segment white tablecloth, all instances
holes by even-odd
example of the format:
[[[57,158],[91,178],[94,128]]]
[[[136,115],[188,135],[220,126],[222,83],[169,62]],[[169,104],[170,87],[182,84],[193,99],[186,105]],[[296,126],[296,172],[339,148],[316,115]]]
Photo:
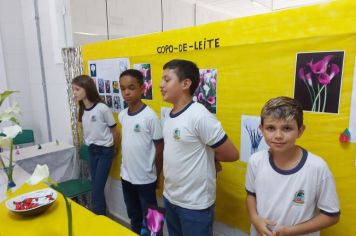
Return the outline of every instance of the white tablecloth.
[[[22,148],[18,150],[20,154],[16,154],[16,150],[13,151],[13,161],[19,166],[24,169],[27,173],[32,174],[37,164],[47,164],[50,172],[50,176],[53,180],[57,182],[61,182],[78,177],[79,170],[78,166],[78,162],[75,157],[75,149],[73,145],[61,143],[58,145],[54,142],[49,143],[41,144],[41,149],[38,149],[38,145],[31,146]],[[4,162],[7,167],[9,158],[9,150],[0,154],[3,158]]]

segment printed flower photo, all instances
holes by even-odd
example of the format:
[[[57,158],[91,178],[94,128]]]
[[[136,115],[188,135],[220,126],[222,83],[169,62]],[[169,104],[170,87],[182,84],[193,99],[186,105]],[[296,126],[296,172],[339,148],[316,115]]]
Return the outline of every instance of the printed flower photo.
[[[261,118],[259,116],[243,115],[241,117],[241,137],[240,156],[240,160],[244,162],[247,162],[251,155],[258,151],[264,150],[268,150],[269,148],[265,141],[265,140],[259,128],[261,122]]]
[[[97,64],[92,63],[94,64],[90,64],[89,68],[90,70],[90,76],[92,77],[96,77],[97,76],[96,65]]]
[[[120,91],[120,89],[118,81],[112,81],[113,94],[114,93],[119,93]]]
[[[193,100],[202,104],[212,113],[216,114],[216,93],[217,73],[217,69],[200,69],[200,82],[193,96]]]
[[[113,99],[113,108],[117,110],[121,110],[121,106],[120,97],[118,96],[114,96]]]
[[[108,106],[108,107],[112,108],[113,106],[112,96],[110,95],[106,95],[106,103]]]
[[[104,82],[104,80],[102,79],[98,79],[98,89],[99,93],[105,93]]]
[[[111,93],[111,81],[109,80],[105,80],[105,89],[106,93]]]
[[[152,100],[152,84],[151,69],[151,65],[147,63],[142,63],[144,64],[134,64],[134,69],[135,69],[139,70],[142,74],[143,76],[143,80],[144,92],[142,96],[142,99]]]
[[[100,97],[103,103],[106,103],[106,99],[105,95],[100,95]]]
[[[333,52],[324,52],[302,53],[297,54],[295,80],[294,97],[303,105],[303,110],[315,112],[335,113],[339,113],[339,105],[342,74],[344,55],[344,51],[335,51]]]

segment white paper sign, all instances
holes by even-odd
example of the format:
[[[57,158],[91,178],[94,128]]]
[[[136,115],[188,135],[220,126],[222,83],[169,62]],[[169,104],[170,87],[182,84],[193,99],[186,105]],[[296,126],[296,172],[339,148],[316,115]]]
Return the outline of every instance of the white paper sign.
[[[258,116],[252,116],[242,115],[241,118],[241,135],[240,160],[246,162],[248,162],[249,157],[254,153],[261,150],[268,150],[269,148],[265,141],[259,128],[260,122],[260,117]]]
[[[89,75],[93,78],[98,90],[99,94],[105,102],[112,110],[114,112],[120,112],[124,107],[124,101],[122,95],[120,91],[119,81],[119,77],[122,72],[130,68],[130,63],[128,58],[115,58],[113,59],[109,59],[88,61]]]

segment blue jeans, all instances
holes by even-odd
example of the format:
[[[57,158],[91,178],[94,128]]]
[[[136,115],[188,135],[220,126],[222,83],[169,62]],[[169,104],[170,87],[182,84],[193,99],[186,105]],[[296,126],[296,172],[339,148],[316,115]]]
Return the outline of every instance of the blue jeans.
[[[169,236],[213,236],[214,207],[213,205],[206,209],[200,210],[193,210],[180,207],[171,203],[164,197],[165,214]]]
[[[89,162],[92,184],[92,210],[95,214],[100,215],[106,215],[106,201],[104,191],[105,186],[111,167],[114,155],[114,146],[110,147],[100,146],[93,144],[89,145]]]
[[[128,216],[131,221],[131,228],[135,233],[140,234],[142,226],[142,222],[145,216],[146,211],[149,206],[157,206],[156,193],[156,181],[152,183],[148,184],[141,184],[137,185],[121,179],[124,199],[127,210]]]

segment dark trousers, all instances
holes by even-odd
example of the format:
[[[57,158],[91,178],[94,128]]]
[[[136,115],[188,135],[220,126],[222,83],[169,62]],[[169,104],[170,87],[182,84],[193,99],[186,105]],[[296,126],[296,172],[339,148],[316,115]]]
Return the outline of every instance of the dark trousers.
[[[114,147],[109,147],[99,146],[93,144],[89,146],[89,163],[92,182],[92,210],[95,214],[102,215],[106,215],[106,201],[104,191],[105,186],[111,167],[114,155]]]
[[[214,207],[213,205],[206,209],[198,210],[193,210],[180,207],[171,203],[164,197],[164,202],[166,217],[167,225],[169,236],[213,236]]]
[[[141,229],[143,220],[145,216],[144,216],[149,206],[157,206],[156,194],[155,189],[156,191],[156,182],[148,184],[142,184],[136,185],[122,179],[121,178],[124,199],[127,210],[128,216],[131,221],[131,228],[135,233],[140,234]]]

